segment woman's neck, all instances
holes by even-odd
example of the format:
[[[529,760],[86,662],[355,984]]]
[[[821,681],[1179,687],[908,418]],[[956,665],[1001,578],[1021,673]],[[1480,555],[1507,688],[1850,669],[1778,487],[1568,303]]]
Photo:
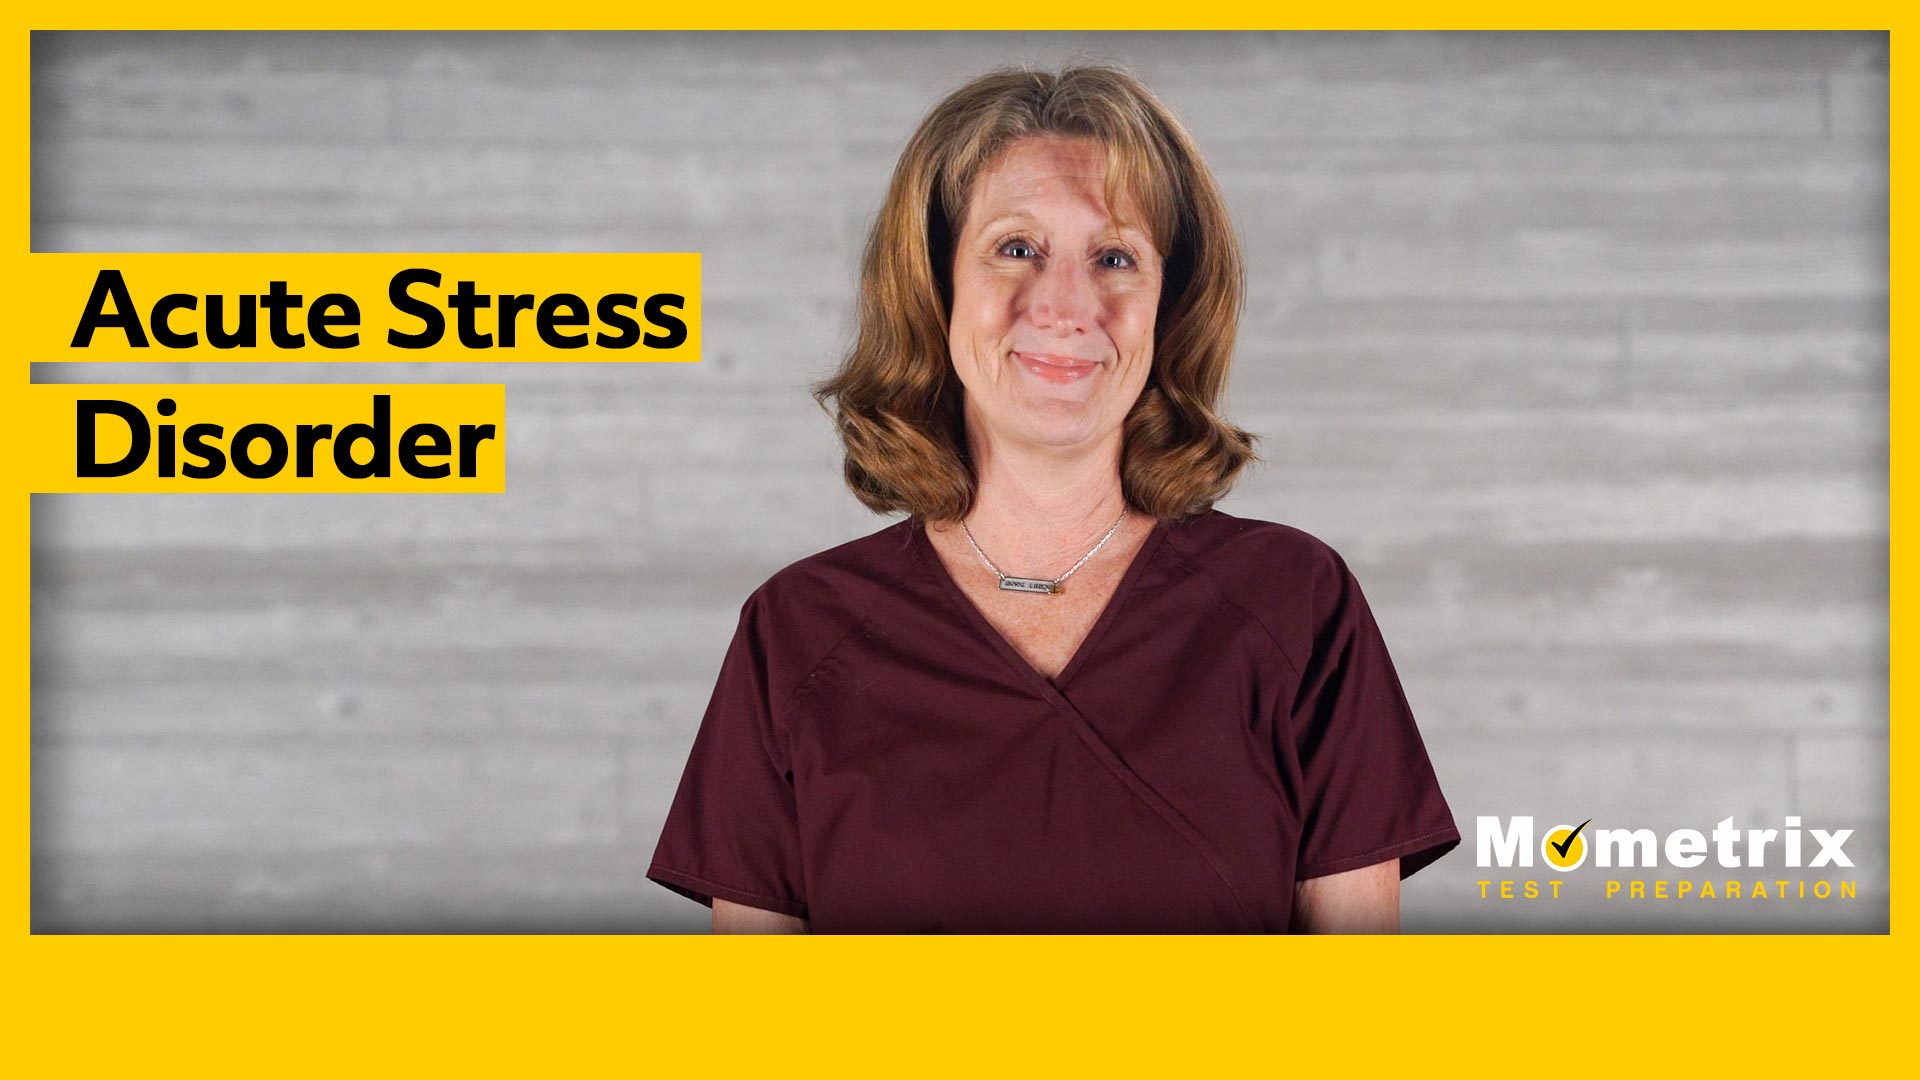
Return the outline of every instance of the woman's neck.
[[[1118,431],[1103,445],[1066,453],[1050,448],[995,447],[970,439],[976,483],[974,505],[965,522],[975,539],[1006,574],[1037,574],[1073,563],[1110,530],[1126,505],[1119,477],[1120,440]]]

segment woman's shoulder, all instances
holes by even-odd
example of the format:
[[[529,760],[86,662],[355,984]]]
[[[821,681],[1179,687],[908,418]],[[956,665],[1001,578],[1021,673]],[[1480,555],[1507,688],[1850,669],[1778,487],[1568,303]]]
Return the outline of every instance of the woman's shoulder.
[[[773,700],[781,700],[866,621],[880,600],[894,592],[913,558],[908,522],[897,522],[875,532],[791,562],[771,575],[748,595],[741,608],[738,635],[762,665]]]
[[[1346,574],[1345,561],[1332,545],[1304,529],[1279,522],[1232,515],[1216,509],[1171,523],[1167,531],[1168,542],[1194,567],[1237,589],[1276,585],[1290,587],[1331,574]]]
[[[1363,615],[1365,603],[1358,584],[1343,557],[1331,544],[1299,527],[1212,511],[1180,522],[1168,530],[1168,544],[1181,555],[1189,572],[1207,581],[1213,597],[1259,623],[1298,671],[1330,627]]]
[[[788,640],[846,631],[863,619],[874,602],[892,593],[913,564],[911,521],[901,519],[874,532],[790,562],[770,576],[749,595],[744,608],[785,629]]]

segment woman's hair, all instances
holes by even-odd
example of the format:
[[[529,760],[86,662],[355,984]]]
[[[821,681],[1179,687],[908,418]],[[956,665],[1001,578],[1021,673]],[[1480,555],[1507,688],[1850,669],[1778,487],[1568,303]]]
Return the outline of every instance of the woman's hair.
[[[1158,519],[1203,513],[1229,489],[1238,471],[1254,457],[1253,436],[1214,413],[1227,378],[1245,286],[1240,253],[1224,200],[1186,128],[1133,76],[1109,66],[1079,66],[1057,73],[1002,68],[977,78],[945,97],[923,120],[902,153],[867,242],[861,267],[856,341],[836,373],[814,387],[814,396],[833,416],[845,447],[844,477],[858,499],[878,513],[902,511],[937,522],[963,518],[972,507],[975,480],[967,455],[960,384],[948,355],[953,247],[977,179],[1014,140],[1039,135],[1092,138],[1107,147],[1106,205],[1117,208],[1131,194],[1165,263],[1150,374],[1123,425],[1122,490],[1129,505]]]

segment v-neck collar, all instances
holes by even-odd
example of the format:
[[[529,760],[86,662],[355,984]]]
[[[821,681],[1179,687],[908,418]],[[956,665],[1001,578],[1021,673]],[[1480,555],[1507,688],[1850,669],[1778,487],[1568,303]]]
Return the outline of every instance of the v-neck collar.
[[[928,535],[923,521],[913,518],[908,524],[913,536],[915,550],[956,607],[981,635],[991,643],[1010,666],[1036,684],[1044,696],[1051,698],[1059,695],[1082,666],[1120,610],[1139,576],[1158,548],[1169,523],[1159,519],[1134,554],[1132,560],[1113,590],[1099,616],[1086,633],[1059,675],[1051,679],[1032,666],[985,616],[948,571]]]

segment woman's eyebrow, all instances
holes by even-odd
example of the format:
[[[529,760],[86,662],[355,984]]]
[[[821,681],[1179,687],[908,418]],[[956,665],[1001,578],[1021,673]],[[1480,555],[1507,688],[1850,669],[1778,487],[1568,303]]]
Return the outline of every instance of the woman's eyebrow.
[[[1120,235],[1136,241],[1152,243],[1152,232],[1141,225],[1128,220],[1111,217],[1103,234]],[[981,232],[992,232],[1006,225],[1015,224],[1034,225],[1037,221],[1030,212],[1023,209],[1014,209],[982,222],[977,228]]]
[[[1023,209],[1015,209],[1001,214],[993,218],[982,222],[978,228],[982,231],[991,231],[1007,224],[1019,223],[1032,224],[1035,220],[1029,212]]]

